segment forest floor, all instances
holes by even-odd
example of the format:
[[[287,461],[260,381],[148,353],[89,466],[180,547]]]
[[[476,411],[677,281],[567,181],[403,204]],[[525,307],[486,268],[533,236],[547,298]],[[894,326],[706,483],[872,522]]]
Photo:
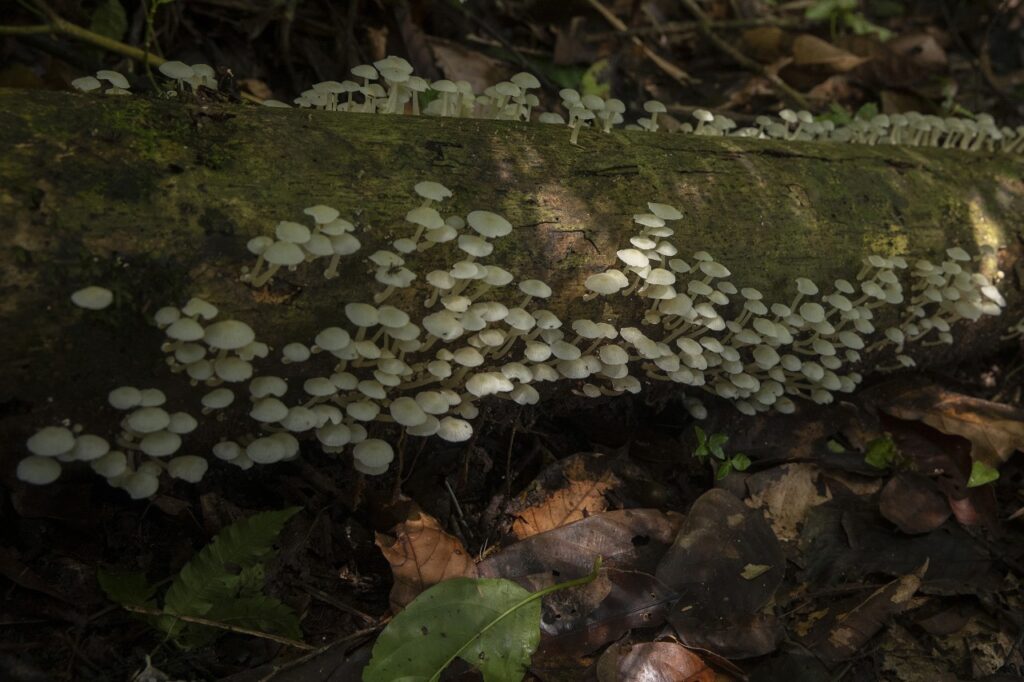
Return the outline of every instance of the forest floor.
[[[14,483],[14,458],[5,457],[0,538],[0,678],[14,680],[144,680],[317,681],[358,679],[387,623],[429,586],[454,577],[506,578],[533,591],[590,574],[595,555],[605,561],[596,581],[543,600],[540,641],[527,680],[896,680],[900,682],[1021,679],[1024,674],[1024,468],[1015,450],[1024,450],[1024,348],[1019,341],[961,366],[872,378],[848,400],[784,415],[743,416],[722,403],[696,424],[678,400],[630,398],[579,401],[552,413],[543,407],[484,409],[471,441],[408,440],[398,444],[401,464],[383,477],[357,476],[348,461],[311,450],[295,461],[241,473],[213,468],[200,485],[168,484],[149,503],[133,502],[85,471],[41,489]],[[669,130],[702,106],[742,120],[803,105],[838,122],[910,110],[968,117],[985,111],[1008,126],[1024,121],[1024,3],[873,1],[550,2],[238,2],[207,0],[156,3],[150,33],[144,3],[58,1],[46,6],[61,17],[124,44],[217,68],[230,98],[292,98],[313,82],[344,77],[351,67],[398,53],[424,77],[471,81],[478,89],[527,69],[543,80],[546,98],[567,87],[631,103],[657,99],[667,104]],[[138,603],[153,611],[178,573],[218,533],[255,513],[301,507],[281,528],[276,550],[233,571],[224,581],[257,578],[253,594],[275,597],[299,620],[299,633],[272,621],[243,629],[227,618],[170,625],[108,599],[137,587],[126,570],[140,571],[154,588]],[[45,33],[9,35],[0,28],[0,87],[68,88],[69,80],[107,67],[143,76],[138,64],[112,50]],[[24,0],[4,24],[38,25],[41,3]],[[449,670],[450,679],[476,679],[462,661]],[[999,469],[978,469],[976,461],[1001,462]]]

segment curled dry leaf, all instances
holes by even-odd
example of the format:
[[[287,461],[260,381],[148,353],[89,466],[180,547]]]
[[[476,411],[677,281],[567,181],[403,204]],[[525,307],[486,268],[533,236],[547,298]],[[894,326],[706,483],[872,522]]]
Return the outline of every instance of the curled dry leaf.
[[[509,500],[503,511],[506,516],[511,517],[511,534],[521,539],[557,528],[607,510],[609,506],[607,496],[612,495],[622,507],[656,507],[665,497],[664,486],[653,480],[648,472],[630,460],[591,452],[583,452],[555,462],[539,473],[523,494]]]
[[[785,563],[781,546],[760,512],[747,507],[732,494],[721,489],[712,489],[696,500],[672,546],[659,564],[656,575],[665,584],[681,594],[668,619],[685,645],[710,650],[729,658],[746,658],[765,654],[775,650],[782,629],[774,615],[764,613],[764,608],[772,599],[784,575]],[[754,577],[744,577],[745,568],[750,564],[770,567]]]
[[[793,45],[793,63],[797,66],[810,67],[808,66],[823,67],[834,73],[844,73],[852,70],[866,62],[868,58],[858,56],[835,46],[828,42],[812,35],[802,34],[795,39]]]
[[[604,567],[648,572],[652,572],[668,546],[672,543],[681,522],[678,517],[657,510],[643,509],[631,509],[601,513],[553,530],[533,536],[512,545],[482,561],[478,566],[481,577],[501,577],[512,579],[555,570],[562,579],[586,575],[591,569],[594,557],[602,556]]]
[[[889,617],[906,609],[919,588],[923,577],[927,571],[929,562],[925,561],[915,572],[900,577],[875,591],[866,599],[848,608],[840,606],[831,608],[805,640],[805,644],[811,648],[826,661],[840,661],[851,657],[872,637],[881,629]]]
[[[617,645],[609,648],[599,659],[597,665],[597,677],[600,682],[714,682],[716,675],[699,656],[680,645],[673,642],[652,642],[630,645]]]
[[[967,439],[972,445],[971,458],[992,466],[997,466],[1008,459],[1015,450],[1024,450],[1024,410],[1006,405],[964,395],[946,390],[937,384],[916,385],[893,394],[889,400],[881,398],[878,404],[883,411],[897,418],[920,421],[946,434],[960,436]]]
[[[391,565],[394,581],[390,596],[392,611],[397,612],[427,588],[444,580],[457,577],[477,577],[477,571],[472,559],[459,540],[443,530],[436,519],[420,511],[413,511],[407,520],[395,526],[392,537],[377,533],[375,542]]]
[[[941,526],[951,515],[950,507],[945,498],[938,490],[934,482],[921,475],[904,472],[896,475],[883,488],[879,502],[879,509],[883,516],[894,524],[903,532],[909,534],[927,533]]]

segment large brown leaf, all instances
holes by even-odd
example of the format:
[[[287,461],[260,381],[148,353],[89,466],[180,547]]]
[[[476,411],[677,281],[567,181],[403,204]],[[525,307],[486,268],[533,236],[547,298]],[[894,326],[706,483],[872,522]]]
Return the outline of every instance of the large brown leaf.
[[[905,610],[921,585],[922,579],[928,568],[928,561],[912,573],[902,576],[878,589],[865,599],[848,607],[844,605],[833,607],[816,625],[805,639],[805,644],[824,660],[834,662],[850,658],[879,631],[890,617]]]
[[[936,384],[928,383],[909,386],[906,390],[893,391],[889,397],[878,393],[877,404],[884,412],[901,419],[918,420],[946,434],[960,436],[967,439],[972,445],[972,458],[992,466],[997,466],[1008,459],[1015,450],[1024,450],[1024,409],[1017,408],[949,391]]]
[[[602,655],[597,664],[597,675],[599,682],[714,682],[716,675],[699,656],[680,645],[673,642],[652,642],[630,645],[619,645],[611,647]]]
[[[415,509],[407,520],[395,526],[392,537],[378,533],[375,542],[391,565],[394,581],[390,596],[391,607],[394,612],[399,611],[425,589],[444,580],[457,577],[476,577],[477,571],[472,559],[459,540],[443,530],[436,519]]]
[[[483,560],[478,566],[480,577],[502,577],[510,579],[553,571],[562,579],[580,577],[590,572],[595,557],[602,556],[604,567],[647,572],[652,572],[675,536],[681,521],[678,516],[651,509],[634,509],[605,512],[522,540]]]
[[[542,471],[523,494],[509,501],[504,511],[513,518],[510,531],[519,540],[563,526],[607,510],[609,506],[606,496],[614,492],[620,503],[626,502],[625,506],[656,506],[631,498],[627,489],[630,482],[636,483],[635,488],[654,489],[658,486],[643,469],[628,460],[596,453],[585,452],[572,455],[553,464]]]

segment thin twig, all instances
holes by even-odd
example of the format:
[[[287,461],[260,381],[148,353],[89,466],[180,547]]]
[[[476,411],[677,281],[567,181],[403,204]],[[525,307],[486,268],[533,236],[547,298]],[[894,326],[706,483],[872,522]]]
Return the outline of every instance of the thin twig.
[[[659,55],[645,44],[637,35],[630,35],[630,40],[643,52],[646,57],[652,61],[663,71],[672,78],[685,85],[700,82],[682,69]],[[627,27],[620,19],[597,0],[586,0],[601,16],[619,32],[628,31]]]
[[[670,36],[693,33],[699,30],[699,23],[695,21],[673,21],[655,25],[627,28],[621,31],[592,33],[585,36],[582,40],[587,43],[595,43],[619,37],[636,36],[640,37],[653,36]],[[730,30],[766,27],[797,28],[806,25],[804,21],[777,18],[773,17],[756,17],[750,18],[710,21],[708,26],[715,30]]]
[[[60,16],[42,0],[34,0],[34,4],[45,16],[49,23],[45,25],[19,26],[0,26],[0,35],[29,35],[47,33],[53,33],[73,38],[102,49],[111,52],[154,66],[159,66],[167,61],[153,54],[147,55],[143,50],[112,39],[67,21]]]
[[[199,617],[164,613],[160,610],[133,605],[124,605],[124,609],[133,613],[152,616],[170,616],[182,622],[197,624],[274,641],[281,644],[306,651],[312,651],[317,648],[297,640],[261,631],[211,620]]]
[[[682,3],[693,16],[697,19],[698,29],[713,45],[728,56],[740,66],[766,78],[775,86],[782,96],[801,109],[809,109],[810,105],[804,96],[787,84],[777,74],[773,74],[761,64],[745,55],[721,38],[712,30],[710,21],[694,0],[682,0]]]
[[[369,623],[376,623],[377,619],[347,604],[333,596],[320,590],[314,586],[304,582],[300,582],[301,586],[312,596],[321,601],[342,611],[359,617]]]

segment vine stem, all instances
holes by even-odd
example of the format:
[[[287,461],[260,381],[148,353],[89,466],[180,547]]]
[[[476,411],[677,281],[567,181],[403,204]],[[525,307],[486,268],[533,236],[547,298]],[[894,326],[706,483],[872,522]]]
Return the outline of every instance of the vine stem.
[[[73,38],[107,51],[122,55],[149,65],[158,67],[166,61],[161,57],[87,29],[62,18],[42,0],[33,0],[33,4],[47,20],[47,24],[19,26],[0,25],[0,35],[32,35],[50,33],[58,34]]]
[[[440,678],[441,673],[473,643],[479,640],[483,635],[509,615],[527,604],[540,599],[547,595],[560,590],[568,589],[588,584],[597,578],[602,564],[602,559],[599,555],[594,562],[592,571],[583,577],[561,583],[556,584],[530,594],[504,611],[486,625],[473,637],[464,644],[441,665],[437,672],[431,677],[430,682],[437,682]]]
[[[150,616],[170,616],[180,621],[207,626],[269,640],[298,649],[312,652],[318,648],[301,641],[249,628],[224,623],[200,617],[172,614],[156,609],[132,605],[123,605],[124,609],[130,612]]]

